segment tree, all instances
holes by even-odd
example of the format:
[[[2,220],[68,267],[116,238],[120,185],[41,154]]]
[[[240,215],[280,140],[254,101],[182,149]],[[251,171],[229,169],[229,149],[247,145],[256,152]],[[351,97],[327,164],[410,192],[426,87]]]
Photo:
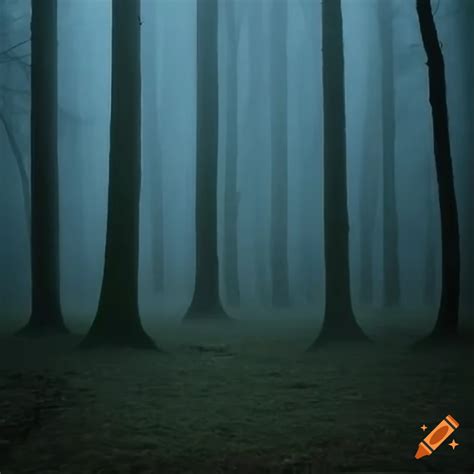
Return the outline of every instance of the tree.
[[[156,21],[157,15],[157,0],[149,0],[142,2],[142,11],[143,23],[142,27],[144,42],[142,49],[142,57],[147,59],[144,63],[143,80],[146,96],[143,101],[143,161],[144,173],[148,187],[150,219],[151,223],[151,241],[152,279],[154,291],[161,292],[164,288],[164,246],[163,223],[163,188],[161,150],[159,135],[158,92],[157,63],[156,46],[158,42]]]
[[[227,298],[229,305],[238,306],[240,302],[240,295],[238,261],[238,231],[239,193],[237,187],[238,134],[238,56],[239,34],[240,28],[236,26],[235,3],[230,0],[225,5],[224,10],[226,15],[227,49],[225,57],[226,79],[226,116],[227,120],[226,129],[225,154],[226,158],[225,167],[224,202],[224,258],[223,267]]]
[[[219,266],[217,246],[217,173],[218,151],[218,51],[217,47],[218,19],[217,0],[197,0],[197,108],[196,181],[196,213],[195,217],[196,237],[196,265],[195,286],[192,300],[184,319],[189,320],[201,320],[209,318],[220,320],[227,318],[221,303],[219,291]]]
[[[349,255],[349,232],[347,199],[345,113],[343,30],[341,4],[340,0],[322,0],[322,49],[324,148],[324,239],[326,290],[324,321],[321,333],[312,347],[332,342],[365,340],[365,336],[356,321],[353,313],[350,288]]]
[[[395,106],[393,42],[393,10],[391,0],[377,1],[379,17],[379,26],[381,46],[382,74],[382,111],[383,185],[382,189],[383,207],[383,300],[384,306],[391,306],[398,305],[400,301],[400,286],[398,248],[398,223],[396,203],[395,178]]]
[[[454,338],[457,334],[458,326],[460,280],[460,253],[458,216],[454,183],[448,120],[448,112],[446,94],[445,65],[443,56],[434,19],[430,0],[417,0],[416,6],[422,40],[427,57],[429,88],[429,98],[432,111],[434,153],[438,185],[438,189],[441,225],[442,260],[441,277],[442,283],[440,304],[436,324],[427,340],[436,340]]]
[[[272,277],[272,302],[274,306],[285,306],[289,305],[288,246],[288,143],[287,116],[288,109],[287,72],[287,2],[277,1],[272,2],[272,11],[270,29],[271,44],[270,49],[270,126],[272,167],[271,172],[271,233],[270,237]]]
[[[138,308],[139,201],[140,197],[141,109],[140,48],[140,0],[112,0],[112,73],[109,174],[107,224],[104,272],[98,310],[93,323],[81,346],[87,348],[105,345],[124,346],[151,349],[155,347],[153,342],[145,332],[141,324]]]
[[[58,162],[57,149],[57,0],[32,0],[31,9],[31,260],[32,282],[32,309],[29,321],[20,334],[44,332],[63,333],[67,332],[62,316],[60,302],[59,250]]]

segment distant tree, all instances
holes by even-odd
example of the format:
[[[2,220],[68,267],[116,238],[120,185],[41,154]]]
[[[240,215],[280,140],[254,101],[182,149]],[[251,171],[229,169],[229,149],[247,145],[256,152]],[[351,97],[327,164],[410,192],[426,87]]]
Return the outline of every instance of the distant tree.
[[[29,321],[19,334],[38,333],[63,333],[67,332],[62,315],[60,301],[59,248],[58,164],[57,143],[57,0],[32,0],[31,9],[31,227],[32,312]]]
[[[326,291],[324,320],[322,330],[313,347],[326,343],[344,341],[355,341],[364,340],[365,336],[356,321],[353,313],[350,286],[349,255],[349,236],[347,192],[345,104],[343,35],[342,13],[340,0],[322,0],[322,47],[324,150],[324,236]]]
[[[157,27],[156,23],[158,2],[154,0],[142,1],[142,11],[143,23],[142,27],[143,37],[142,55],[145,60],[143,68],[143,88],[146,92],[146,97],[143,101],[143,128],[142,132],[143,142],[143,169],[148,189],[151,230],[151,258],[153,287],[155,291],[162,292],[164,288],[164,243],[163,220],[163,189],[161,148],[159,132],[157,57],[156,51],[158,42]]]
[[[454,183],[448,120],[448,112],[446,94],[445,65],[443,56],[434,19],[430,0],[417,0],[416,5],[422,40],[428,61],[429,95],[432,111],[434,151],[438,184],[440,214],[441,219],[442,265],[441,273],[442,279],[441,300],[436,324],[428,340],[443,340],[456,337],[458,329],[460,278],[460,248],[459,239],[458,216]]]
[[[240,302],[240,293],[238,260],[238,223],[240,196],[237,186],[237,174],[239,149],[238,148],[238,51],[240,32],[240,28],[236,21],[236,6],[234,0],[228,0],[223,7],[226,21],[227,47],[225,57],[226,81],[226,129],[225,152],[224,205],[223,249],[224,253],[223,266],[227,300],[229,306],[238,306]]]
[[[289,288],[288,261],[288,129],[287,125],[288,105],[287,77],[288,71],[287,51],[288,7],[287,2],[277,1],[271,3],[270,36],[270,100],[271,171],[271,232],[270,237],[272,280],[272,304],[277,307],[288,306],[290,301]]]
[[[388,306],[397,306],[400,302],[400,285],[398,247],[398,225],[395,182],[395,105],[393,39],[393,9],[391,0],[377,1],[379,17],[379,30],[381,46],[382,74],[382,86],[381,90],[382,104],[382,113],[383,183],[382,190],[383,208],[383,305]]]
[[[437,276],[435,228],[434,221],[435,218],[433,210],[433,187],[431,177],[431,166],[426,172],[424,181],[426,182],[426,188],[424,191],[425,197],[425,201],[424,205],[425,209],[425,220],[426,224],[425,231],[425,253],[423,289],[423,303],[428,306],[434,304],[436,296],[436,280]],[[429,156],[429,162],[431,165],[431,156]]]
[[[139,207],[141,174],[140,169],[141,137],[140,20],[140,0],[112,0],[112,95],[111,108],[108,207],[104,272],[98,310],[93,323],[81,346],[86,348],[106,345],[123,346],[151,349],[155,347],[153,342],[144,331],[139,317],[138,302]]]
[[[196,207],[195,223],[196,229],[196,265],[195,286],[191,304],[184,318],[188,320],[201,320],[210,318],[222,320],[227,318],[221,303],[219,291],[219,267],[217,243],[217,179],[218,145],[218,51],[217,43],[218,34],[218,0],[197,0],[197,110]]]
[[[260,185],[265,175],[268,164],[268,157],[263,153],[268,135],[268,120],[265,120],[265,107],[267,99],[265,86],[268,79],[262,58],[265,56],[267,44],[262,34],[263,24],[263,2],[255,1],[248,7],[248,26],[247,55],[249,67],[249,83],[244,124],[246,128],[245,134],[249,153],[249,161],[253,163],[253,186],[255,194],[254,219],[254,265],[256,277],[256,293],[260,302],[267,302],[268,282],[269,278],[266,227],[267,202],[266,198],[267,192],[266,187]]]

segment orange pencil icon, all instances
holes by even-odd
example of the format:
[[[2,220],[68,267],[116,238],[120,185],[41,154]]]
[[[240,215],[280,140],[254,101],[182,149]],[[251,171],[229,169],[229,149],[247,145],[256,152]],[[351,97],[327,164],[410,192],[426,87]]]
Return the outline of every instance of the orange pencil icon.
[[[459,427],[459,423],[450,415],[449,415],[439,423],[419,444],[415,457],[417,459],[431,455],[454,431]]]

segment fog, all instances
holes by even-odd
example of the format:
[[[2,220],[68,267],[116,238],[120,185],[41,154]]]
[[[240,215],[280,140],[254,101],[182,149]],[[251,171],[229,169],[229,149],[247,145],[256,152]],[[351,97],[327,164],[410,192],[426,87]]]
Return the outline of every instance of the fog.
[[[220,293],[229,313],[239,318],[282,317],[291,322],[296,315],[319,319],[324,306],[322,111],[320,2],[304,0],[287,2],[287,58],[288,220],[287,224],[290,307],[272,309],[270,252],[271,214],[270,81],[278,85],[279,77],[269,77],[269,52],[271,48],[271,2],[235,1],[236,58],[237,84],[237,172],[238,214],[237,237],[239,305],[230,305],[224,272],[220,272]],[[143,106],[142,133],[154,134],[154,141],[142,139],[142,178],[140,215],[139,303],[143,319],[180,320],[190,303],[194,284],[195,262],[194,211],[196,151],[196,3],[190,0],[158,0],[153,9],[150,0],[142,1],[142,104],[156,103],[156,121],[150,123]],[[66,322],[91,323],[97,307],[103,270],[106,227],[110,113],[111,59],[111,2],[104,0],[58,0],[58,19],[60,242],[61,305]],[[410,321],[412,311],[429,309],[434,322],[440,289],[440,226],[426,62],[413,1],[393,0],[393,38],[395,103],[395,184],[401,293],[400,317]],[[372,240],[374,296],[371,306],[383,307],[381,164],[381,51],[376,0],[343,0],[347,136],[348,201],[350,232],[351,289],[355,308],[360,307],[361,243],[361,195],[368,194],[375,213]],[[473,105],[465,99],[471,84],[464,60],[469,51],[460,25],[466,15],[464,1],[438,1],[433,7],[446,65],[449,119],[461,233],[462,277],[461,320],[468,324],[469,298],[472,291],[472,245],[467,230],[472,214],[471,185],[472,150],[468,146]],[[30,309],[29,229],[18,162],[3,126],[0,131],[0,222],[0,313],[26,319]],[[29,28],[30,2],[23,0],[1,0],[1,51],[24,41],[0,59],[1,113],[12,129],[27,175],[29,171],[29,115],[30,105]],[[226,14],[227,2],[219,1],[219,102],[218,227],[220,262],[226,245],[223,235],[226,156],[228,95],[229,23]],[[161,211],[163,287],[157,291],[153,284],[154,258],[153,222],[158,205]],[[436,290],[431,301],[424,300],[428,246],[434,245],[433,266]],[[373,181],[364,181],[364,157],[373,155]],[[154,160],[159,160],[159,174],[152,172]],[[261,74],[255,83],[256,67]]]

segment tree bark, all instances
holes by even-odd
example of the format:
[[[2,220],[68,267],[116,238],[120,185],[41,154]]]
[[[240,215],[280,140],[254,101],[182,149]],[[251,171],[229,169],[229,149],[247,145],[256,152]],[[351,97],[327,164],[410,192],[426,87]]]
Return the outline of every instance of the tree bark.
[[[217,183],[218,141],[218,52],[217,44],[218,32],[218,0],[197,0],[197,136],[196,153],[196,214],[195,218],[196,234],[196,265],[195,286],[191,304],[184,318],[186,320],[224,320],[229,319],[222,306],[219,291],[219,267],[217,241]]]
[[[52,332],[63,333],[67,332],[61,312],[60,297],[59,246],[58,162],[57,145],[57,0],[32,0],[31,20],[31,236],[32,306],[31,316],[28,323],[19,333],[29,333]]]
[[[270,108],[272,168],[271,173],[271,233],[270,238],[272,273],[272,302],[274,307],[284,307],[290,304],[288,266],[288,157],[288,134],[287,119],[288,109],[287,102],[288,98],[287,81],[287,3],[277,0],[272,3],[272,11],[270,29],[271,44],[270,49]]]
[[[398,220],[396,202],[395,179],[395,104],[393,42],[393,10],[391,0],[378,1],[380,41],[381,41],[382,77],[382,116],[383,164],[383,185],[382,189],[383,205],[383,304],[388,307],[400,305],[400,286],[398,244]]]
[[[365,336],[356,321],[353,313],[350,286],[349,255],[349,232],[347,198],[346,143],[343,30],[341,4],[340,0],[323,0],[322,5],[323,104],[324,138],[324,236],[326,291],[324,319],[322,330],[312,347],[317,347],[322,344],[334,342],[364,340]]]
[[[449,131],[444,60],[433,16],[430,0],[417,0],[417,11],[422,39],[428,61],[429,95],[432,111],[434,151],[438,185],[439,202],[441,222],[442,262],[442,279],[441,300],[436,324],[429,339],[446,339],[456,336],[458,331],[459,296],[460,288],[460,252],[458,218],[453,172]]]
[[[147,349],[152,349],[156,346],[143,329],[140,319],[138,307],[139,206],[141,172],[140,165],[141,143],[141,93],[140,54],[140,0],[113,0],[112,7],[112,89],[110,139],[108,206],[104,273],[98,309],[95,319],[81,346],[87,348],[99,346],[126,346]]]

